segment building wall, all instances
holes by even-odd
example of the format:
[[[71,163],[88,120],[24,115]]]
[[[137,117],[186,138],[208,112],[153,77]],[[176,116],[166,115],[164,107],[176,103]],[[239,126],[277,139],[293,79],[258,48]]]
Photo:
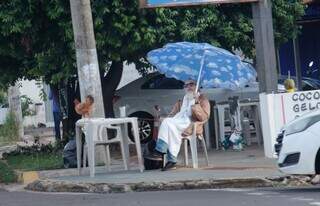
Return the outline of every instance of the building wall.
[[[320,5],[312,5],[307,8],[306,13],[302,20],[298,22],[302,28],[298,37],[299,43],[300,57],[302,76],[306,77],[310,77],[320,79],[320,37]],[[279,47],[280,67],[282,75],[287,75],[289,70],[295,77],[295,70],[294,55],[293,42],[292,40]],[[312,67],[309,67],[311,61],[313,63]]]
[[[32,99],[34,103],[39,103],[43,102],[41,98],[40,99],[40,94],[42,87],[43,89],[41,82],[38,82],[41,84],[37,84],[37,81],[33,80],[22,80],[20,81],[21,87],[19,88],[20,92],[20,95],[25,95]]]
[[[121,80],[117,89],[119,89],[124,86],[133,81],[137,79],[141,76],[136,69],[134,64],[132,64],[128,65],[124,64],[124,68],[123,73]]]

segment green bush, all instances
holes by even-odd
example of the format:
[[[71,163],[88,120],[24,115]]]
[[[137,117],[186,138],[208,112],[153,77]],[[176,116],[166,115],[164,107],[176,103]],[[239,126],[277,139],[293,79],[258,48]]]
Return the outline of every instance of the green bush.
[[[62,153],[43,153],[39,152],[39,153],[30,154],[26,155],[26,154],[11,155],[6,157],[6,161],[9,166],[14,169],[25,171],[35,171],[44,170],[59,169],[63,168],[63,162]]]
[[[8,153],[3,153],[3,157],[11,168],[25,171],[42,170],[59,169],[63,168],[62,148],[58,145],[53,146],[52,144],[46,145],[36,144],[32,146],[18,146],[16,150]]]
[[[19,131],[18,125],[15,118],[14,114],[10,112],[7,116],[4,124],[0,126],[0,143],[10,143],[18,140],[18,129]]]
[[[0,162],[0,183],[12,183],[17,181],[17,177],[13,169],[10,168],[5,162],[1,161]]]
[[[25,155],[35,155],[40,153],[43,154],[47,154],[58,153],[62,152],[63,149],[64,148],[59,146],[50,144],[45,145],[43,144],[35,144],[31,146],[20,146],[18,145],[16,150],[12,151],[8,153],[4,153],[3,156],[5,158],[9,157],[7,156]]]
[[[3,105],[7,105],[8,104],[7,95],[4,91],[0,89],[0,106]]]

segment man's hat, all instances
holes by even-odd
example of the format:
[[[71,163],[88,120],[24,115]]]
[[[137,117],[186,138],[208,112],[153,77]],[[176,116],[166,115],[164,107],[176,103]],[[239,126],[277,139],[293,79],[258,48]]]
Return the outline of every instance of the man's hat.
[[[188,84],[192,83],[196,84],[196,81],[195,80],[190,78],[190,79],[185,80],[184,83],[184,84]]]

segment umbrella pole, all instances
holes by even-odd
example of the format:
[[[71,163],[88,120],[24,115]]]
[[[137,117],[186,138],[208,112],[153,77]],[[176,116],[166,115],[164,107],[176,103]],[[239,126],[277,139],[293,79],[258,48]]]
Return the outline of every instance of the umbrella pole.
[[[205,49],[200,63],[200,68],[198,77],[196,86],[196,90],[195,90],[197,94],[199,88],[201,77],[202,72],[205,58],[205,54],[206,50]]]

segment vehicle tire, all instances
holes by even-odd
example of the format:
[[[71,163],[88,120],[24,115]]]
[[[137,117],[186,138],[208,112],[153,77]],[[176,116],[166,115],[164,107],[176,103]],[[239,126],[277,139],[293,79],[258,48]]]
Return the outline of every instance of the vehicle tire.
[[[139,133],[140,137],[140,141],[143,145],[144,144],[152,140],[153,135],[154,121],[154,117],[150,114],[146,112],[142,112],[140,111],[138,112],[133,113],[128,117],[137,117],[138,119]],[[128,134],[130,139],[134,142],[134,139],[132,129],[132,127],[129,123],[128,130]]]
[[[69,159],[63,158],[63,164],[65,169],[66,169],[70,168],[70,164],[68,160]]]
[[[320,149],[319,149],[316,156],[315,163],[315,172],[316,174],[320,174]]]

